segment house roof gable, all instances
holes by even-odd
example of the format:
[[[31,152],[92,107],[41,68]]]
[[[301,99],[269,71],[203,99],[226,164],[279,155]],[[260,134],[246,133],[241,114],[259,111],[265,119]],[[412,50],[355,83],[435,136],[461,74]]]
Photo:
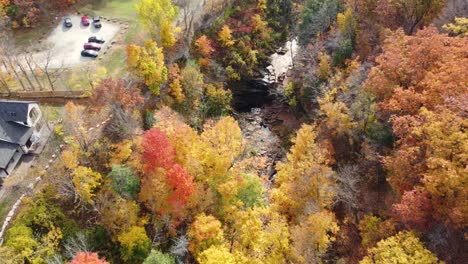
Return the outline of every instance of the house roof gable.
[[[5,121],[10,121],[21,122],[26,123],[28,119],[28,115],[29,105],[35,102],[23,101],[12,101],[0,100],[0,119],[2,119]]]
[[[0,169],[6,169],[10,161],[13,157],[15,153],[19,146],[16,144],[11,143],[2,141],[0,141],[0,154],[1,152],[0,159]]]

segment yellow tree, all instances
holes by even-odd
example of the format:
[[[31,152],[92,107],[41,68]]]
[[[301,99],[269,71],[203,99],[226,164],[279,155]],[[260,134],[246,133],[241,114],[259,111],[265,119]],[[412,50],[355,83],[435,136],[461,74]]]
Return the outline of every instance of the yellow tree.
[[[337,24],[342,34],[346,37],[354,41],[354,37],[356,28],[356,21],[353,14],[352,10],[349,8],[347,8],[344,13],[338,13],[337,18]]]
[[[281,263],[286,263],[289,252],[289,232],[287,223],[285,219],[277,213],[272,211],[268,208],[255,207],[245,210],[234,210],[226,217],[228,227],[226,233],[226,237],[231,248],[231,252],[237,256],[241,256],[245,263],[266,263],[270,264]]]
[[[320,52],[318,55],[319,64],[318,66],[317,73],[320,79],[325,80],[327,80],[331,74],[332,72],[331,62],[331,58],[328,54]]]
[[[101,185],[102,177],[100,173],[96,172],[89,168],[80,166],[73,170],[73,177],[72,181],[75,188],[76,196],[74,201],[79,202],[83,201],[90,204],[94,204],[93,198],[95,197],[95,192],[94,194],[95,189]]]
[[[292,243],[291,248],[291,256],[295,263],[320,263],[320,258],[326,251],[330,243],[335,240],[334,236],[339,230],[337,222],[333,213],[327,210],[322,210],[324,211],[312,214],[303,222],[295,226],[291,227],[291,237]]]
[[[277,210],[291,218],[294,223],[298,221],[301,216],[306,215],[310,211],[316,209],[324,208],[330,205],[334,197],[333,191],[335,184],[332,178],[332,171],[328,166],[328,161],[326,158],[326,151],[320,148],[315,142],[316,138],[316,134],[312,125],[303,125],[298,132],[297,136],[293,141],[294,145],[287,155],[287,161],[279,163],[277,166],[278,174],[276,182],[277,187],[272,190],[271,195],[272,203]]]
[[[167,49],[170,48],[176,43],[176,39],[174,35],[174,30],[172,27],[171,22],[166,19],[164,19],[161,25],[160,34],[162,48],[163,47]]]
[[[322,115],[324,115],[324,118],[321,123],[322,126],[325,127],[326,131],[332,135],[337,136],[347,135],[350,136],[355,126],[355,124],[352,119],[349,115],[347,106],[342,102],[336,101],[335,97],[336,97],[337,92],[336,88],[331,91],[326,93],[324,97],[319,99],[320,109]]]
[[[443,26],[443,28],[444,30],[449,32],[449,34],[458,36],[463,37],[468,36],[468,18],[462,17],[456,17],[454,23],[450,23]]]
[[[138,203],[126,200],[113,192],[109,190],[103,190],[97,194],[96,203],[96,207],[100,215],[99,224],[108,230],[114,238],[117,238],[117,235],[124,231],[129,229],[133,226],[137,225],[139,209]]]
[[[226,245],[214,245],[209,248],[201,253],[197,258],[198,263],[203,264],[217,264],[221,263],[226,264],[235,264],[239,263],[236,259],[236,258],[229,250]]]
[[[467,220],[466,207],[466,195],[467,185],[465,180],[467,176],[466,167],[468,156],[468,133],[464,128],[467,124],[467,119],[445,108],[439,107],[435,112],[422,108],[418,117],[400,117],[394,119],[394,132],[400,139],[397,143],[399,148],[394,155],[385,158],[385,164],[390,172],[389,180],[393,187],[402,194],[411,190],[416,186],[422,186],[424,191],[429,193],[431,206],[427,207],[426,215],[434,217],[456,227],[462,227]]]
[[[128,70],[137,76],[143,78],[148,87],[155,95],[159,95],[161,83],[162,84],[167,81],[167,68],[164,62],[164,55],[161,48],[158,48],[156,42],[148,39],[143,47],[132,44],[127,46],[127,66]]]
[[[198,215],[195,220],[190,227],[188,231],[188,235],[190,242],[189,248],[193,255],[196,257],[203,251],[209,248],[214,245],[222,245],[226,242],[224,240],[224,235],[221,222],[213,216],[202,214]]]
[[[231,47],[233,44],[234,46],[234,41],[232,39],[232,32],[228,25],[224,25],[218,34],[218,39],[221,43],[222,46],[227,47]]]
[[[178,14],[178,10],[176,6],[172,4],[171,0],[141,0],[139,4],[135,5],[138,12],[141,23],[150,31],[153,36],[155,36],[160,32],[165,20],[170,24]]]
[[[118,236],[118,240],[122,248],[121,255],[123,260],[127,263],[142,263],[149,253],[150,251],[150,246],[151,242],[148,237],[144,228],[137,226],[133,226],[126,231],[122,233]]]
[[[179,79],[175,79],[169,86],[170,91],[170,95],[173,97],[176,102],[180,104],[180,103],[184,102],[185,98],[185,97],[180,80]]]
[[[424,247],[423,243],[419,239],[414,232],[401,232],[396,235],[388,238],[377,243],[377,246],[371,249],[366,257],[360,261],[360,264],[372,264],[377,263],[381,264],[402,263],[427,264],[434,264],[441,263],[434,254]]]
[[[204,131],[201,136],[202,141],[198,148],[198,159],[202,161],[203,167],[203,174],[199,175],[201,176],[200,180],[214,186],[227,180],[225,176],[228,170],[243,151],[244,147],[243,140],[240,128],[236,120],[231,117],[225,117],[214,123],[205,124]]]
[[[167,178],[166,171],[161,168],[157,168],[156,170],[150,173],[146,173],[142,175],[141,182],[141,187],[140,192],[138,195],[139,200],[145,204],[148,209],[155,213],[164,214],[169,212],[167,201],[170,194],[168,191],[171,188],[167,182]]]

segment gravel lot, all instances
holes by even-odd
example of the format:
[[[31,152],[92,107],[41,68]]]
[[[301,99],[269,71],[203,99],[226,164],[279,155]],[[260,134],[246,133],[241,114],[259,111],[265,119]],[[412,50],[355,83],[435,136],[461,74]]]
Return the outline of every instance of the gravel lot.
[[[50,33],[45,42],[46,45],[51,47],[49,50],[40,52],[34,55],[38,60],[45,64],[48,56],[50,59],[50,68],[71,67],[94,59],[92,58],[82,57],[80,53],[83,49],[83,45],[90,36],[96,36],[103,37],[105,41],[100,53],[100,57],[108,44],[109,45],[113,37],[117,34],[120,29],[119,26],[101,20],[102,28],[96,29],[92,24],[92,18],[90,17],[90,25],[86,27],[81,24],[81,16],[71,15],[70,16],[73,26],[70,28],[66,28],[63,24],[63,18],[57,20],[59,25]]]

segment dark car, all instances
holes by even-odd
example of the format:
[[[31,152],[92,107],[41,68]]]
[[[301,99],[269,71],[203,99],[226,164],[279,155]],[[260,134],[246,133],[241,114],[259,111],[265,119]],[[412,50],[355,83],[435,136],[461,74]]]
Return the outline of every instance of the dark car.
[[[82,16],[81,18],[81,22],[83,26],[89,26],[90,23],[88,17],[86,16]]]
[[[70,18],[65,18],[64,21],[64,26],[68,28],[71,28],[72,26],[72,22]]]
[[[90,43],[85,43],[84,45],[84,49],[87,50],[94,50],[99,51],[101,49],[101,45],[97,43],[92,43],[92,42]]]
[[[98,56],[98,52],[93,50],[84,50],[82,51],[81,52],[81,56],[87,57],[91,57],[96,58]]]
[[[105,41],[102,37],[92,36],[88,38],[88,42],[100,43],[101,44],[105,42]]]
[[[99,16],[97,16],[93,18],[93,24],[95,28],[101,28],[102,26],[101,21]]]

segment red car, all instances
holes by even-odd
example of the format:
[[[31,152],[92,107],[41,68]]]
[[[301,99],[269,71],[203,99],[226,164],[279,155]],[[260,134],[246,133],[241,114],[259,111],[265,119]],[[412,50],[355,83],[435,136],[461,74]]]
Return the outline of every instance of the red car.
[[[82,25],[87,26],[91,25],[90,24],[89,20],[87,16],[82,16],[81,19]]]
[[[97,43],[85,43],[84,45],[84,49],[87,50],[94,50],[99,51],[101,49],[101,45]]]

